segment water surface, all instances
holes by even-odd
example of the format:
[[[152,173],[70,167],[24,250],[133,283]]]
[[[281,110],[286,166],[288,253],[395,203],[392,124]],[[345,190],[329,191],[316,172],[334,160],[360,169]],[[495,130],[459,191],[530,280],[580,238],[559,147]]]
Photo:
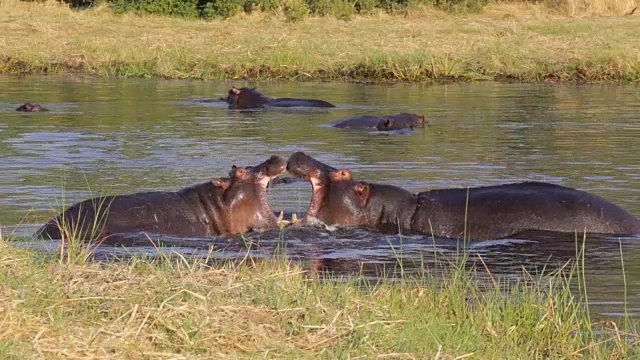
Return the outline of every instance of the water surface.
[[[609,199],[636,215],[640,215],[640,89],[637,85],[479,84],[425,85],[417,84],[373,85],[334,83],[262,83],[111,79],[67,75],[61,76],[0,76],[0,224],[4,235],[28,236],[64,206],[91,196],[149,191],[171,191],[227,174],[232,165],[255,165],[271,155],[287,156],[301,150],[332,166],[350,168],[357,179],[396,185],[415,192],[437,188],[491,185],[528,180],[544,181],[585,190]],[[460,243],[417,236],[385,236],[359,229],[317,230],[289,230],[252,234],[246,241],[234,236],[211,239],[162,239],[166,249],[204,257],[213,245],[215,258],[235,258],[250,251],[257,257],[269,257],[281,250],[309,267],[341,275],[394,276],[399,268],[405,272],[438,271],[443,259],[459,255]],[[621,253],[626,271],[628,312],[640,316],[640,237],[587,239],[586,269],[591,311],[600,316],[619,316],[625,307]],[[472,242],[468,263],[503,278],[519,278],[524,270],[533,274],[551,271],[575,259],[575,244],[571,239],[541,238]],[[268,109],[242,112],[229,110],[224,104],[200,100],[222,97],[231,86],[259,85],[261,92],[274,97],[320,98],[338,105],[336,109]],[[431,125],[407,136],[318,126],[343,117],[365,114],[392,114],[402,112],[424,114]],[[269,199],[272,209],[305,212],[310,196],[310,185],[298,182],[270,189]],[[98,260],[143,253],[153,253],[157,250],[139,238],[123,247],[105,246],[97,251]],[[13,109],[26,101],[38,102],[53,111],[46,113],[19,113]],[[54,250],[57,244],[38,241],[21,245]]]

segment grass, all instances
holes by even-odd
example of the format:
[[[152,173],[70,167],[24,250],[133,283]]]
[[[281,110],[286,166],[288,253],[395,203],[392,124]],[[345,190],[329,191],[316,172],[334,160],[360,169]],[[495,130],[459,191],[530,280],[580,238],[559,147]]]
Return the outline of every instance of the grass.
[[[582,296],[571,294],[570,285],[578,271],[570,266],[543,276],[524,274],[519,282],[508,282],[493,278],[491,282],[479,281],[475,271],[455,262],[442,278],[426,273],[418,277],[405,276],[399,281],[383,280],[375,285],[359,277],[348,281],[331,281],[282,258],[258,261],[248,257],[237,263],[214,264],[203,259],[187,259],[183,257],[134,258],[125,262],[97,263],[66,263],[12,247],[0,238],[0,358],[13,359],[37,357],[54,358],[111,358],[115,359],[166,358],[349,358],[368,357],[458,359],[548,358],[554,359],[603,358],[613,359],[632,358],[640,355],[638,323],[592,323],[585,311]]]
[[[355,16],[349,22],[328,17],[308,18],[298,23],[287,23],[282,15],[261,13],[236,16],[226,20],[205,21],[132,14],[116,15],[104,7],[77,12],[55,2],[35,3],[4,0],[0,6],[0,73],[41,73],[78,72],[109,76],[128,76],[205,79],[297,80],[402,81],[460,80],[570,81],[601,82],[640,80],[640,31],[640,15],[621,15],[636,0],[612,2],[619,5],[599,8],[602,1],[550,0],[545,4],[518,3],[492,4],[479,13],[449,13],[428,8],[411,9],[400,15],[376,14],[369,16]],[[608,16],[587,16],[594,13]]]
[[[101,244],[110,237],[100,235],[101,229],[104,226],[107,219],[109,208],[113,199],[109,200],[107,196],[93,196],[91,187],[87,181],[91,202],[90,204],[84,204],[75,211],[70,214],[65,213],[68,208],[63,184],[61,198],[57,203],[55,211],[57,215],[49,221],[56,227],[60,235],[59,262],[70,264],[72,263],[83,264],[89,261],[93,258],[94,253]],[[48,236],[45,232],[41,237],[45,238]]]
[[[633,9],[638,6],[636,0],[544,0],[545,5],[567,16],[588,15],[630,15],[633,13]]]

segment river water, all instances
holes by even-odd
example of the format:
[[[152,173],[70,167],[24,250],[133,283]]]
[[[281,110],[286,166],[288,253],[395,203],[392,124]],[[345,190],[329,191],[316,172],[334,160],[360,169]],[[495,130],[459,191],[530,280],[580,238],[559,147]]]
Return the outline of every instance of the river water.
[[[486,83],[435,85],[412,84],[374,85],[335,83],[266,83],[109,79],[72,75],[52,76],[0,76],[0,223],[4,237],[17,236],[19,245],[54,251],[57,243],[30,240],[31,233],[67,205],[92,196],[147,191],[172,191],[227,174],[232,165],[255,165],[271,155],[287,156],[299,150],[335,167],[352,169],[355,179],[397,185],[416,192],[430,189],[490,185],[527,180],[545,181],[585,190],[609,199],[640,217],[640,88],[636,85],[517,84]],[[327,271],[339,276],[397,276],[399,268],[406,274],[442,270],[439,266],[461,254],[461,243],[416,236],[385,236],[359,229],[317,230],[289,230],[253,234],[243,239],[237,236],[212,239],[161,239],[165,247],[159,250],[206,257],[212,244],[215,258],[243,257],[249,251],[258,258],[284,252],[311,269]],[[585,260],[590,310],[599,317],[618,317],[625,311],[624,274],[626,278],[627,312],[640,317],[640,236],[617,238],[587,238]],[[538,239],[482,241],[470,243],[468,264],[495,277],[518,278],[526,271],[532,274],[548,273],[575,259],[576,241],[542,237]],[[226,104],[201,101],[221,97],[233,86],[258,86],[262,92],[273,97],[319,98],[339,105],[334,109],[269,109],[239,112],[227,109]],[[392,135],[319,126],[342,117],[364,114],[392,114],[402,112],[424,114],[431,125],[408,135]],[[272,209],[304,213],[309,203],[311,186],[305,182],[274,186],[268,194]],[[95,257],[103,259],[142,253],[155,254],[157,250],[144,239],[136,239],[126,247],[105,246],[98,249]],[[27,101],[40,103],[53,111],[45,113],[18,113],[14,108]]]

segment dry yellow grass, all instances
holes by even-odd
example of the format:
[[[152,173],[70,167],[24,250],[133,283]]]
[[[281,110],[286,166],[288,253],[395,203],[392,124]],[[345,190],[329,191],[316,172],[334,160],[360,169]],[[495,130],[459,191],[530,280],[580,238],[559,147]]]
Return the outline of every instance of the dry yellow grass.
[[[638,6],[637,0],[545,0],[544,3],[547,7],[554,9],[567,16],[572,16],[619,15],[629,14],[632,10]]]
[[[104,359],[287,358],[343,358],[366,357],[431,358],[448,359],[469,357],[478,359],[527,358],[632,358],[640,354],[639,337],[633,323],[611,323],[605,326],[592,325],[577,296],[572,295],[562,272],[551,277],[503,287],[477,283],[462,265],[445,279],[413,278],[371,286],[364,281],[341,282],[325,281],[284,260],[253,261],[246,258],[238,264],[212,265],[205,260],[189,260],[179,256],[172,259],[134,259],[124,263],[94,264],[64,264],[14,248],[0,238],[0,359],[44,358],[49,359]]]
[[[56,3],[17,3],[5,0],[0,17],[0,72],[37,72],[78,71],[103,75],[154,76],[177,78],[231,78],[316,80],[321,79],[418,80],[441,78],[544,80],[547,76],[556,80],[615,81],[640,79],[640,31],[640,16],[624,16],[589,18],[569,18],[558,15],[541,5],[519,4],[492,6],[480,14],[453,15],[426,9],[410,11],[404,16],[379,15],[355,18],[348,22],[330,18],[310,18],[298,24],[288,24],[281,17],[262,14],[238,16],[227,20],[205,21],[128,14],[115,15],[105,8],[83,11],[73,11]]]

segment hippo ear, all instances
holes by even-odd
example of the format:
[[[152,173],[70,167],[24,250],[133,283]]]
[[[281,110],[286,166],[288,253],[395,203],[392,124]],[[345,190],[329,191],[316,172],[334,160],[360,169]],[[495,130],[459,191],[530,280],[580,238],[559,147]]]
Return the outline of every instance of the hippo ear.
[[[234,87],[232,87],[232,89],[230,91],[237,95],[239,95],[241,92],[241,90]]]
[[[252,172],[242,167],[235,167],[233,173],[232,177],[235,179],[240,180],[248,180],[251,178]]]
[[[211,182],[213,186],[222,188],[223,191],[225,191],[229,188],[230,184],[230,183],[229,179],[223,178],[213,178],[212,177]]]
[[[376,127],[377,129],[377,130],[381,131],[388,130],[393,124],[392,120],[388,118],[383,118],[385,119],[380,120]]]
[[[246,170],[247,169],[241,168],[243,167],[238,167],[235,165],[233,165],[232,168],[232,177],[233,175],[238,176],[242,176]]]
[[[356,183],[353,188],[356,194],[359,198],[363,207],[367,203],[370,196],[370,188],[369,184],[365,183]]]
[[[352,172],[348,169],[339,169],[339,170],[331,172],[329,175],[332,181],[347,181],[352,180]]]

